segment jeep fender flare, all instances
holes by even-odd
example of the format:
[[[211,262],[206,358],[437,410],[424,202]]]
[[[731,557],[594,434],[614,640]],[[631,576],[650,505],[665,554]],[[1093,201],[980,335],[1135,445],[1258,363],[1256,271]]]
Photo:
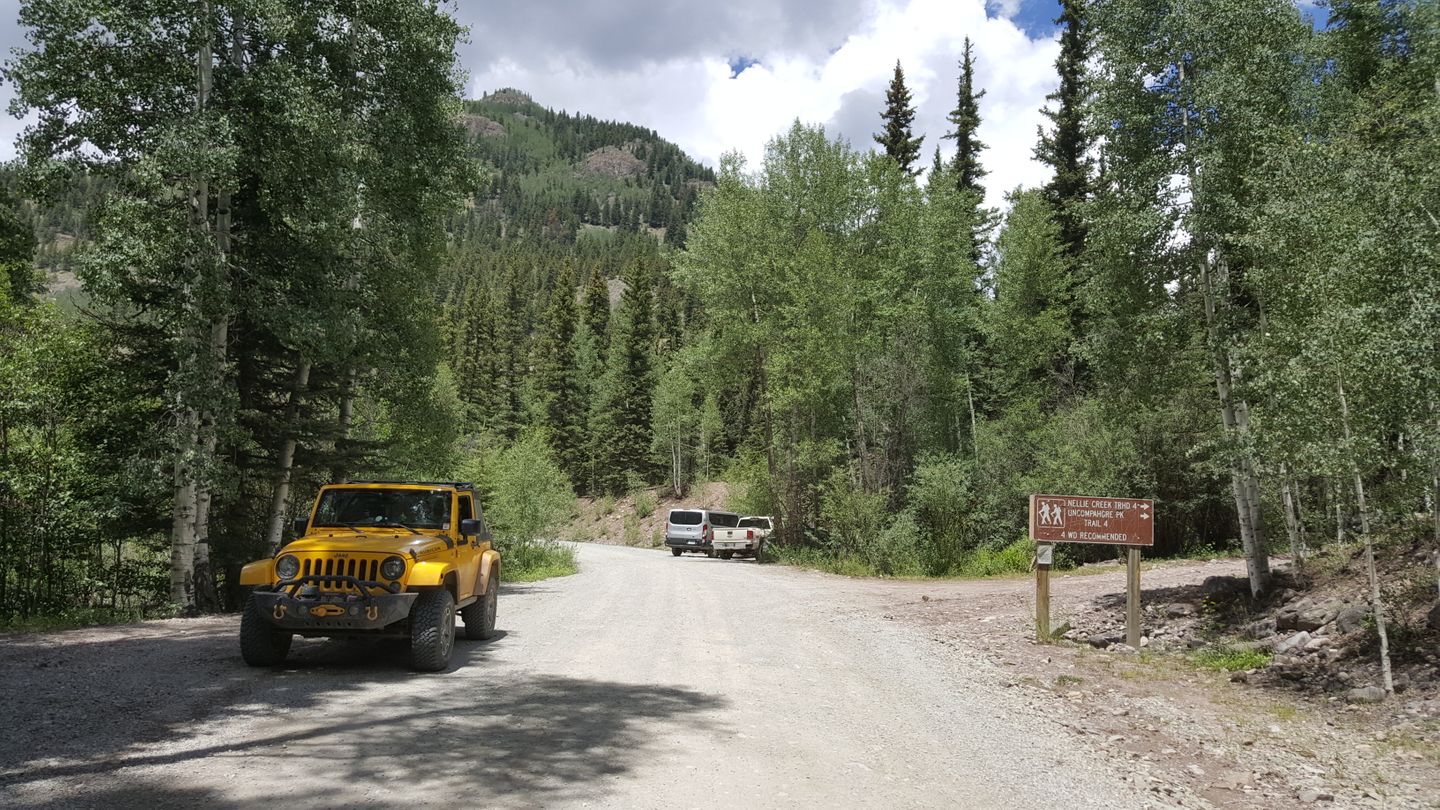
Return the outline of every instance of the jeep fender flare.
[[[276,581],[274,566],[276,564],[273,557],[249,563],[243,566],[240,573],[239,584],[245,586],[269,585]]]
[[[489,585],[491,572],[495,571],[497,578],[501,568],[501,561],[500,554],[493,549],[489,549],[482,553],[478,574],[479,586],[476,590],[476,595],[484,595]]]
[[[449,562],[435,561],[415,563],[406,581],[407,588],[440,587],[448,585],[452,585],[453,581],[454,567]]]

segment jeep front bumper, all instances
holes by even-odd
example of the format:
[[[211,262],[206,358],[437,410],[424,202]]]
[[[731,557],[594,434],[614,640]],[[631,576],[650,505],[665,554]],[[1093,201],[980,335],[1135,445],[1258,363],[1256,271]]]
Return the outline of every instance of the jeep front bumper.
[[[255,607],[263,617],[278,627],[299,632],[323,633],[329,631],[378,630],[407,618],[418,593],[403,593],[379,595],[362,595],[352,592],[323,592],[314,596],[292,595],[282,592],[257,590],[252,596]]]

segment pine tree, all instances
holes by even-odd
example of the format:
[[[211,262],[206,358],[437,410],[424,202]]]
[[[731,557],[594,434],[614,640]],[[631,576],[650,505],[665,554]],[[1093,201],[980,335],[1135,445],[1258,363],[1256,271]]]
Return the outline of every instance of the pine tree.
[[[557,460],[572,482],[581,480],[584,472],[584,407],[576,355],[577,311],[575,303],[575,279],[573,270],[568,264],[558,275],[547,312],[543,332],[537,345],[536,370],[537,383],[544,406],[544,420],[549,432],[548,438]]]
[[[0,188],[0,301],[21,302],[28,300],[38,287],[32,259],[36,248],[36,240],[31,226],[20,214],[18,207],[4,190]]]
[[[593,270],[586,288],[583,301],[583,322],[600,362],[604,364],[608,352],[610,311],[609,294],[608,286],[600,267],[596,266]]]
[[[1053,207],[1067,256],[1073,260],[1078,258],[1083,248],[1085,229],[1078,207],[1088,196],[1091,187],[1092,165],[1088,154],[1093,143],[1084,122],[1086,94],[1084,75],[1089,49],[1089,34],[1084,22],[1082,0],[1062,0],[1062,14],[1055,22],[1064,26],[1056,67],[1060,80],[1059,87],[1046,98],[1057,105],[1056,109],[1045,108],[1041,110],[1053,128],[1050,133],[1041,128],[1035,158],[1053,169],[1055,177],[1044,187],[1045,195]]]
[[[875,142],[885,148],[885,153],[897,163],[902,171],[913,176],[919,172],[913,167],[920,155],[920,148],[925,136],[913,137],[912,125],[915,114],[911,94],[905,84],[901,63],[897,59],[893,77],[886,94],[886,109],[880,114],[885,126],[881,133],[874,136]]]
[[[652,373],[654,345],[653,285],[649,269],[637,260],[626,275],[626,287],[618,313],[609,354],[609,362],[596,421],[594,453],[597,483],[600,489],[613,493],[623,492],[632,476],[645,477],[649,469],[649,455],[652,443],[651,407],[655,381]]]
[[[943,137],[957,142],[957,149],[952,165],[959,188],[973,191],[983,199],[984,191],[980,181],[987,173],[980,164],[979,155],[986,146],[977,135],[981,120],[978,101],[986,94],[983,89],[977,91],[974,82],[974,60],[971,41],[967,36],[964,41],[957,92],[957,105],[947,116],[947,121],[955,128]]]
[[[979,155],[987,146],[977,137],[980,124],[979,101],[986,93],[983,89],[976,90],[974,79],[974,59],[971,41],[967,37],[964,41],[957,92],[956,107],[947,115],[947,119],[954,128],[943,137],[957,141],[957,150],[950,167],[957,189],[971,198],[974,211],[973,224],[969,237],[971,258],[978,265],[982,260],[982,248],[996,221],[996,214],[983,206],[985,190],[980,181],[987,173],[980,163]]]

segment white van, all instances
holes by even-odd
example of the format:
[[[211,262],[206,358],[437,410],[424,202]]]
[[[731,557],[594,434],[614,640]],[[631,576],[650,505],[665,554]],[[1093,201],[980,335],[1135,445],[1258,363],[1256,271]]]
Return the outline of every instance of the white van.
[[[732,528],[738,525],[740,516],[734,513],[704,509],[687,509],[671,509],[667,516],[665,535],[665,545],[670,548],[672,555],[677,557],[686,552],[704,552],[707,556],[715,557],[714,532],[716,528]]]

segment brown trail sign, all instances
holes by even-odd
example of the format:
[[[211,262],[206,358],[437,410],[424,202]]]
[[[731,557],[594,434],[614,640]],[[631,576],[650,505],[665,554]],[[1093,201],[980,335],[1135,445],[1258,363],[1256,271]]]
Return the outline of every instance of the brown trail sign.
[[[1141,643],[1139,566],[1140,548],[1154,545],[1154,512],[1152,500],[1058,495],[1032,495],[1030,499],[1029,522],[1031,538],[1037,542],[1036,563],[1036,604],[1037,638],[1042,644],[1049,640],[1049,570],[1052,557],[1050,543],[1061,542],[1109,544],[1127,547],[1127,644],[1138,649]]]
[[[1144,499],[1107,498],[1072,496],[1032,495],[1030,501],[1030,537],[1037,542],[1061,542],[1094,543],[1133,546],[1154,546],[1153,500]]]

